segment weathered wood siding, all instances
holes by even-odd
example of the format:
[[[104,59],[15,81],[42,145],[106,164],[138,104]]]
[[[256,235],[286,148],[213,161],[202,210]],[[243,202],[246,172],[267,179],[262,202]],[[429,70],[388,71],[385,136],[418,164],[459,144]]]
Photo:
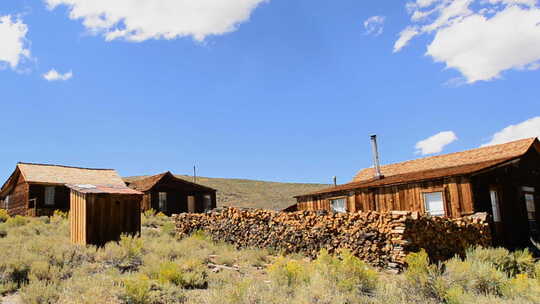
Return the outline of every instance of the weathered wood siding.
[[[122,234],[135,235],[140,235],[141,227],[141,205],[142,195],[93,194],[89,193],[83,194],[73,190],[71,192],[71,211],[70,215],[71,227],[71,239],[73,243],[80,244],[91,244],[100,246],[110,241],[119,240]]]
[[[24,179],[22,175],[19,175],[16,186],[13,189],[9,194],[10,198],[9,199],[9,204],[6,208],[8,212],[11,216],[18,215],[26,215],[27,211],[28,201],[28,192],[29,186]]]
[[[451,177],[443,179],[396,185],[392,185],[373,188],[362,188],[352,191],[348,191],[310,197],[299,197],[298,210],[331,210],[330,199],[346,197],[347,201],[346,207],[348,212],[365,211],[377,211],[381,212],[394,210],[413,211],[418,211],[425,214],[425,206],[423,197],[423,193],[443,191],[445,200],[445,212],[448,217],[459,217],[474,213],[474,199],[472,193],[470,180],[466,177]]]
[[[76,244],[87,244],[86,231],[86,222],[87,224],[86,215],[86,195],[79,193],[75,191],[71,191],[70,200],[70,229],[71,241]]]

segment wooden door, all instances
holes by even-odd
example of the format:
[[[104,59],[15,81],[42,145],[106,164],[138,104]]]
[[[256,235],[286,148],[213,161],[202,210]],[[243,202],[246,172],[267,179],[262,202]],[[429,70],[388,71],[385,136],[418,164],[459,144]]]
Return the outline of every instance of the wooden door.
[[[195,213],[196,211],[196,209],[195,196],[191,195],[189,196],[188,197],[188,212],[191,213]]]
[[[35,199],[30,199],[28,203],[27,216],[34,217],[38,216],[37,215],[37,199],[33,198]]]

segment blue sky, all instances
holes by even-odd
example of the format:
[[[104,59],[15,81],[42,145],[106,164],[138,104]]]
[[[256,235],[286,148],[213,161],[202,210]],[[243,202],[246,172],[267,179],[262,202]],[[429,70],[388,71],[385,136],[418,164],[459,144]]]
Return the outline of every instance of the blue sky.
[[[383,164],[434,154],[451,152],[525,137],[540,136],[540,64],[540,9],[536,0],[419,0],[411,3],[393,1],[243,0],[201,0],[201,8],[168,0],[160,2],[123,0],[117,2],[74,0],[1,1],[0,6],[0,88],[2,148],[0,152],[0,178],[5,181],[18,161],[115,168],[124,176],[156,173],[169,170],[179,174],[190,174],[194,163],[202,176],[301,182],[329,182],[335,174],[341,184],[350,180],[357,170],[371,165],[369,134],[378,133]]]

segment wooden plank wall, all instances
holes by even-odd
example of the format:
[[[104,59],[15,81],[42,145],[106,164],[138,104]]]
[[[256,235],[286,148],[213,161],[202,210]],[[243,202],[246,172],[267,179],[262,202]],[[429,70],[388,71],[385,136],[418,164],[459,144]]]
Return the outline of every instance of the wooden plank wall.
[[[87,234],[87,244],[103,245],[107,242],[120,239],[121,234],[140,235],[141,227],[141,205],[142,195],[121,195],[99,194],[87,194],[86,210]]]
[[[70,231],[71,239],[72,243],[79,244],[86,244],[86,199],[85,195],[72,190],[70,196],[70,214],[69,212],[70,220]]]
[[[423,193],[428,192],[443,191],[446,203],[446,215],[450,217],[459,217],[474,213],[474,200],[470,180],[468,177],[460,176],[462,177],[450,177],[442,179],[397,185],[391,185],[382,187],[357,189],[353,191],[337,193],[332,193],[316,197],[303,198],[299,198],[298,206],[298,210],[331,210],[330,204],[330,200],[334,198],[347,197],[347,209],[349,212],[364,211],[379,211],[381,212],[395,210],[417,211],[423,213],[425,212]]]
[[[20,174],[16,185],[10,194],[10,199],[9,206],[7,209],[8,213],[12,216],[17,215],[21,215],[25,216],[27,214],[29,185]]]

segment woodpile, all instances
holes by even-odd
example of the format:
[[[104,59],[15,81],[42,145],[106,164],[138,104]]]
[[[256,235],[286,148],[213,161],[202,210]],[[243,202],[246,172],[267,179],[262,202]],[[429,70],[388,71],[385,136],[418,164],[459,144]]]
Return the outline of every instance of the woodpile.
[[[456,219],[451,219],[440,217],[421,217],[415,220],[408,220],[406,230],[403,238],[408,240],[407,251],[412,252],[418,251],[422,248],[427,252],[432,261],[443,261],[456,255],[464,256],[466,250],[472,246],[478,246],[487,247],[492,245],[492,237],[487,218],[487,214],[480,213],[473,216]]]
[[[181,238],[202,229],[215,240],[233,244],[239,248],[272,248],[285,253],[302,253],[314,258],[323,248],[334,254],[342,249],[347,249],[371,265],[382,268],[399,270],[404,267],[404,258],[410,250],[416,250],[426,244],[431,246],[444,238],[447,233],[459,232],[463,235],[454,237],[451,245],[443,246],[441,250],[429,250],[437,257],[446,254],[467,231],[466,242],[475,245],[484,230],[479,228],[482,224],[470,224],[472,220],[433,219],[426,217],[419,217],[417,213],[404,211],[397,211],[382,213],[373,212],[345,213],[336,213],[324,211],[304,211],[289,213],[252,209],[222,208],[203,214],[186,214],[175,215],[177,233]],[[429,229],[442,233],[436,238]]]

